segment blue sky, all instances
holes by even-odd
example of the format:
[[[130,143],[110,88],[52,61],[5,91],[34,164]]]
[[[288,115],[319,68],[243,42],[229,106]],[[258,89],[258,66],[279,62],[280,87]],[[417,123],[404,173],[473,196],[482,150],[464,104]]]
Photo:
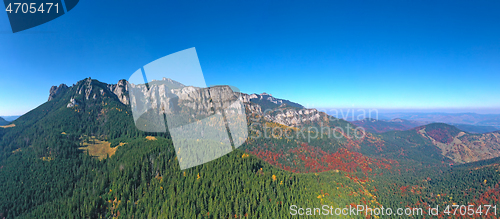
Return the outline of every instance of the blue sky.
[[[120,79],[127,79],[138,69],[148,63],[169,54],[195,46],[207,85],[222,84],[232,85],[247,93],[265,92],[312,107],[443,110],[441,109],[461,109],[474,112],[486,109],[500,113],[500,73],[500,12],[500,1],[410,1],[406,0],[388,1],[357,1],[235,0],[218,1],[214,0],[146,1],[82,1],[69,13],[43,25],[15,34],[11,33],[6,13],[0,13],[0,115],[16,115],[24,113],[47,101],[50,86],[64,83],[71,85],[89,76],[107,83],[115,83]]]

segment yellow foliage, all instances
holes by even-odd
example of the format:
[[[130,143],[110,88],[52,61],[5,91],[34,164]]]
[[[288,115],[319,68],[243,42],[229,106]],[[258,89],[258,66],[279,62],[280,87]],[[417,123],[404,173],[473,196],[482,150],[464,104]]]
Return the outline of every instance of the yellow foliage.
[[[149,140],[157,140],[156,137],[152,136],[147,136],[146,139]]]
[[[199,172],[197,175],[197,180],[201,178]]]
[[[83,147],[78,148],[81,149],[88,151],[91,156],[95,156],[100,160],[105,159],[109,154],[109,157],[113,156],[118,148],[118,147],[111,148],[111,143],[106,141],[97,140],[93,135],[91,139],[96,139],[91,142],[93,143],[82,142],[81,144]],[[122,146],[121,144],[118,146]]]
[[[276,181],[276,176],[274,175],[272,175],[272,180],[275,181]]]
[[[244,153],[242,156],[242,158],[246,158],[250,156],[249,154]]]
[[[41,159],[44,161],[50,161],[54,159],[51,157],[42,157]]]

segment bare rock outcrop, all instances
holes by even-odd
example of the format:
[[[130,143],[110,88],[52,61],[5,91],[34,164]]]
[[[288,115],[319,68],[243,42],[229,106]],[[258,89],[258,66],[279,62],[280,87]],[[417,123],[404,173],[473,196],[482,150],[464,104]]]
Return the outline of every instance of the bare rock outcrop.
[[[68,90],[68,86],[64,84],[60,84],[58,87],[54,86],[53,86],[50,88],[48,101],[50,101],[54,99],[57,96],[62,93],[63,93]]]

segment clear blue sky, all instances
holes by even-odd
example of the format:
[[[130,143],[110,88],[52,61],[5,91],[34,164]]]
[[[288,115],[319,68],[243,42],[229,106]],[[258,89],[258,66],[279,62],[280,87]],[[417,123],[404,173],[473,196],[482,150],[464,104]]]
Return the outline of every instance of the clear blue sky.
[[[47,100],[50,86],[65,83],[70,85],[89,76],[107,83],[115,83],[120,79],[126,79],[140,67],[163,56],[192,47],[196,48],[207,84],[227,84],[235,86],[248,93],[265,92],[312,107],[420,109],[465,108],[472,110],[483,108],[500,109],[500,1],[490,1],[380,1],[285,0],[208,0],[144,1],[82,1],[69,13],[50,22],[12,35],[6,13],[0,12],[0,115],[16,115],[25,113]]]

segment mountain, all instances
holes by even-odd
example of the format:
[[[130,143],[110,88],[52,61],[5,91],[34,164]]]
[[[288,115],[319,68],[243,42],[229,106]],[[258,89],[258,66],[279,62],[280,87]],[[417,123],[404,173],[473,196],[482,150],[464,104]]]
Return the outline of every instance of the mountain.
[[[385,170],[386,161],[368,158],[358,153],[343,150],[336,154],[337,149],[353,143],[342,136],[338,140],[315,137],[308,131],[291,140],[284,138],[256,138],[254,144],[250,140],[237,150],[211,162],[185,170],[180,171],[176,150],[168,132],[144,132],[136,128],[130,105],[139,99],[130,98],[130,92],[140,92],[145,96],[160,90],[168,81],[136,85],[130,90],[123,79],[116,84],[106,84],[88,77],[72,86],[60,85],[50,89],[48,101],[17,119],[14,127],[0,130],[0,217],[11,218],[57,218],[142,217],[194,218],[208,216],[219,218],[232,217],[277,218],[283,215],[289,215],[289,206],[294,205],[302,206],[327,204],[336,207],[345,207],[352,203],[367,202],[370,207],[376,207],[376,198],[360,182],[346,177],[355,178],[356,168],[362,168],[364,172],[379,171],[378,165],[385,165],[380,171]],[[223,86],[187,92],[195,88],[179,86],[171,91],[178,97],[170,98],[153,95],[147,100],[156,103],[157,108],[148,113],[170,113],[180,109],[191,110],[219,107],[217,101],[209,103],[205,92],[216,92],[228,98],[235,94]],[[300,129],[273,122],[283,117],[281,109],[288,106],[277,107],[266,118],[261,106],[242,98],[250,119],[255,119],[261,126],[254,129],[251,133],[278,130],[296,132]],[[273,158],[264,153],[279,153],[279,148],[267,150],[265,145],[270,146],[279,143],[296,155],[297,165],[293,167],[297,173],[279,168],[280,164],[265,161]],[[293,116],[292,123],[299,127],[319,125],[322,114],[314,110],[303,110]],[[302,160],[303,153],[316,154],[321,145],[323,153],[330,153],[332,158],[321,163],[324,169],[319,169],[306,160]],[[348,126],[348,122],[324,120],[329,125],[342,124]],[[198,98],[202,104],[192,105],[189,100]],[[304,144],[309,140],[312,147]],[[321,173],[327,170],[335,171]]]
[[[319,111],[291,105],[286,100],[262,98],[235,92],[228,85],[205,88],[189,87],[168,79],[130,86],[127,81],[121,80],[116,84],[107,84],[88,78],[72,86],[60,85],[50,89],[48,101],[17,119],[12,127],[0,129],[0,218],[181,218],[293,218],[289,211],[293,205],[302,207],[327,205],[337,209],[364,204],[372,209],[381,206],[388,207],[440,205],[450,204],[450,200],[466,203],[498,204],[495,200],[486,198],[499,193],[494,189],[500,180],[497,160],[483,161],[470,166],[456,164],[493,157],[497,154],[498,132],[483,134],[470,134],[445,124],[429,124],[402,131],[396,130],[379,133],[366,132],[352,124]],[[246,111],[249,135],[243,145],[219,158],[182,171],[179,162],[181,158],[167,128],[164,133],[153,130],[139,130],[134,123],[150,116],[179,115],[176,122],[192,122],[213,114],[215,110],[226,106],[223,100],[233,100],[239,97]],[[141,103],[153,103],[154,108],[146,110],[144,115],[134,119],[131,106],[140,107]],[[399,124],[407,125],[404,121],[394,120],[391,124]],[[197,113],[195,117],[184,117],[193,112]],[[364,214],[352,218],[367,218]]]
[[[4,119],[5,118],[0,117],[0,126],[3,126],[9,124],[9,122]]]
[[[483,134],[473,134],[464,132],[453,126],[442,123],[434,123],[429,125],[419,127],[415,129],[420,135],[432,141],[432,143],[441,149],[443,155],[453,160],[458,163],[464,163],[471,162],[493,158],[500,156],[500,132],[495,132]]]

